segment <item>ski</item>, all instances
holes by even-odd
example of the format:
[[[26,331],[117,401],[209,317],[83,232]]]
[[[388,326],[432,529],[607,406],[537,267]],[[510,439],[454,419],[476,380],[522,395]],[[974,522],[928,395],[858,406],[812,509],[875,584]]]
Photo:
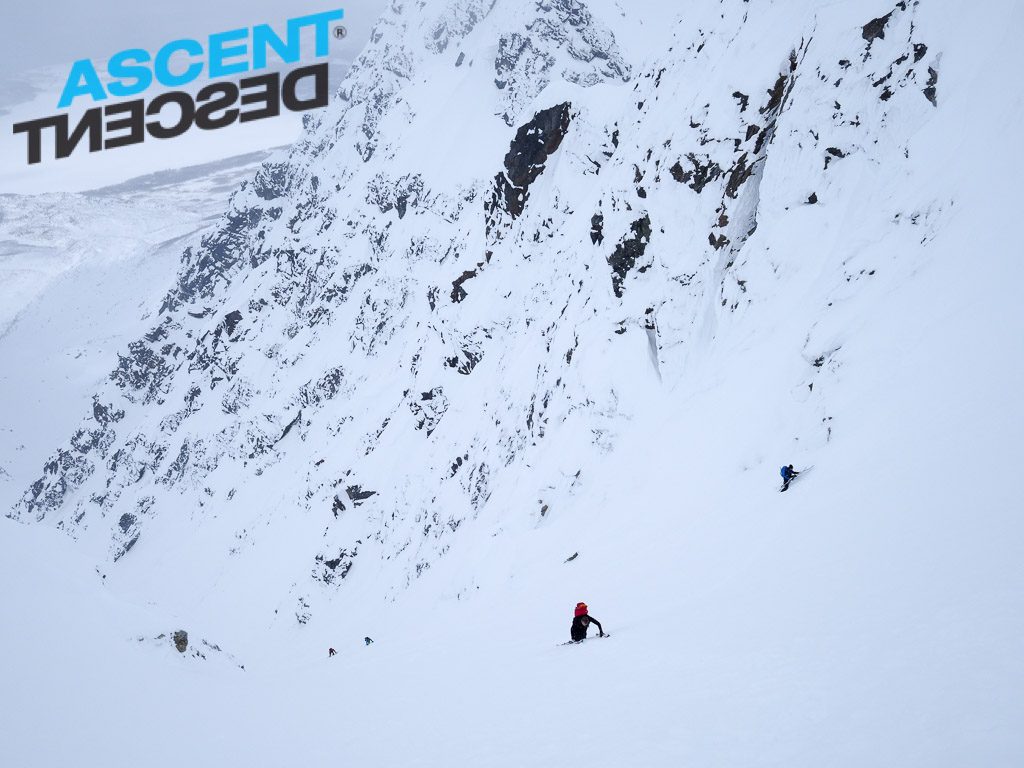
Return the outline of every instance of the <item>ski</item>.
[[[577,645],[589,640],[602,639],[610,637],[610,633],[604,633],[604,635],[600,635],[586,638],[582,640],[577,641],[573,640],[568,641],[558,644],[558,646]]]

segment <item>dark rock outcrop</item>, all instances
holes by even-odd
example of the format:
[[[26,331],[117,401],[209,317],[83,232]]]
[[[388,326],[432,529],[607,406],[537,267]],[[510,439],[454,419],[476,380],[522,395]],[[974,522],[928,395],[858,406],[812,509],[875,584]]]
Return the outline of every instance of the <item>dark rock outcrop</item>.
[[[441,387],[436,387],[420,394],[420,399],[409,402],[410,411],[416,419],[416,429],[425,431],[428,436],[435,430],[449,407],[449,402]]]
[[[497,208],[504,210],[514,219],[521,215],[527,202],[530,186],[544,170],[547,159],[558,149],[568,130],[571,118],[570,104],[566,102],[536,113],[531,120],[519,128],[504,159],[505,171],[495,177],[494,189],[489,207],[489,212]]]
[[[923,91],[924,95],[933,106],[937,106],[937,91],[938,73],[934,68],[928,67],[929,78]]]
[[[699,194],[704,188],[708,184],[719,178],[723,172],[720,166],[707,155],[699,157],[692,153],[688,153],[685,158],[690,166],[689,170],[685,169],[679,161],[669,168],[670,173],[675,181],[686,184],[694,191]]]
[[[604,239],[603,228],[604,219],[603,215],[598,213],[593,215],[591,221],[591,225],[590,236],[593,244],[601,245]]]
[[[351,570],[354,559],[358,553],[357,549],[341,548],[336,556],[330,557],[323,555],[317,555],[315,559],[316,565],[313,576],[328,585],[344,579]]]
[[[176,649],[180,653],[186,653],[188,646],[188,633],[184,630],[178,630],[173,633],[172,639]]]
[[[613,290],[616,296],[621,298],[623,294],[623,286],[626,276],[635,266],[638,259],[642,257],[650,240],[652,230],[649,215],[645,214],[642,218],[638,219],[631,224],[632,235],[628,236],[618,243],[612,255],[608,258],[608,262],[612,269],[612,278]]]
[[[876,39],[884,39],[884,35],[885,28],[892,15],[892,11],[884,16],[873,19],[862,27],[862,38],[870,44]]]
[[[364,501],[372,496],[376,495],[377,491],[367,490],[363,490],[360,485],[351,485],[346,488],[346,493],[349,499],[352,501],[354,506],[358,506]]]

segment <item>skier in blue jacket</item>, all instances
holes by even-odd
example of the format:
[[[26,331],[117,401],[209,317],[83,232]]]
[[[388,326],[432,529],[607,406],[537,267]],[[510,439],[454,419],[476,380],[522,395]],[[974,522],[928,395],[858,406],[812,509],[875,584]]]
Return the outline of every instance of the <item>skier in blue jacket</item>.
[[[780,469],[780,473],[783,479],[783,483],[781,491],[786,491],[792,481],[800,472],[795,471],[793,465],[789,464],[790,465],[784,466]]]

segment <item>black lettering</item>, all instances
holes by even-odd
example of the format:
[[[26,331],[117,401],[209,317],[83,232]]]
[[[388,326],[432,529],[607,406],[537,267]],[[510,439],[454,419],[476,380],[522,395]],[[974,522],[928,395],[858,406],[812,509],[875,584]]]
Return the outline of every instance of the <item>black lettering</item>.
[[[62,128],[66,135],[68,119],[66,113],[49,117],[24,122],[13,125],[13,134],[28,133],[27,152],[29,165],[41,162],[41,142],[42,132],[47,128]]]
[[[212,130],[226,127],[234,122],[238,116],[238,109],[227,109],[238,100],[239,92],[238,88],[233,82],[220,82],[206,86],[197,93],[196,103],[208,102],[199,107],[196,112],[195,123],[201,130]],[[226,111],[219,117],[212,117],[213,113],[222,109]],[[219,93],[218,97],[212,98]]]
[[[144,119],[144,100],[140,99],[109,106],[105,108],[105,114],[108,119],[106,125],[107,137],[104,145],[105,149],[114,148],[141,143],[145,140]],[[128,129],[126,134],[119,136],[109,137],[110,132]],[[128,113],[127,117],[115,120],[108,120],[113,115],[123,114]]]
[[[285,106],[288,110],[297,112],[326,106],[328,102],[328,63],[324,63],[293,70],[285,78],[282,90],[282,99]],[[297,86],[299,81],[310,76],[315,77],[313,98],[305,99],[300,99],[297,94]]]
[[[237,85],[231,82],[219,82],[208,85],[199,91],[194,101],[186,91],[174,91],[158,95],[148,105],[141,99],[90,109],[84,113],[72,130],[67,113],[14,124],[13,134],[27,134],[27,157],[29,165],[41,163],[44,131],[54,129],[55,158],[60,159],[70,156],[87,136],[90,152],[142,143],[148,133],[156,139],[174,138],[183,134],[194,124],[202,130],[213,130],[226,127],[236,121],[247,122],[281,115],[282,106],[294,112],[324,107],[329,102],[328,83],[329,67],[327,62],[293,70],[282,79],[278,72],[244,79]],[[162,120],[164,108],[170,104],[176,105],[180,113],[169,125]],[[235,106],[236,102],[240,107],[257,106],[246,112]],[[311,92],[308,78],[312,78]]]
[[[176,137],[186,132],[191,125],[195,117],[195,106],[190,94],[180,91],[173,91],[158,95],[149,104],[146,110],[148,116],[158,116],[166,104],[173,103],[179,107],[180,116],[177,122],[171,126],[164,126],[158,118],[147,123],[146,127],[150,135],[157,139],[167,139]]]
[[[102,108],[96,107],[85,112],[72,133],[68,133],[69,122],[66,116],[56,131],[55,144],[55,159],[62,159],[70,156],[87,131],[89,139],[89,152],[96,152],[102,150]]]
[[[243,92],[241,98],[240,102],[243,106],[251,104],[262,103],[266,105],[263,109],[240,113],[239,122],[246,122],[278,116],[280,112],[280,83],[279,74],[275,73],[240,80],[239,85]],[[262,88],[261,92],[248,94],[244,92],[245,88]]]

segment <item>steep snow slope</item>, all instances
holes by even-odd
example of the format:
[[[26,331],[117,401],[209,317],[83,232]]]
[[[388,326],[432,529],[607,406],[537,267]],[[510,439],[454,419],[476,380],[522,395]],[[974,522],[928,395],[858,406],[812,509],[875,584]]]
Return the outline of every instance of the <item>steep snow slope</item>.
[[[332,105],[282,162],[263,165],[204,244],[190,250],[150,332],[127,348],[79,431],[57,451],[11,516],[63,528],[97,561],[107,590],[129,604],[148,602],[236,654],[247,668],[159,677],[179,694],[106,702],[149,762],[289,764],[328,759],[375,765],[545,765],[580,756],[601,765],[1016,765],[1021,757],[1022,529],[1009,481],[1022,427],[1018,250],[1010,228],[1013,172],[985,173],[978,157],[1000,147],[1009,166],[1020,116],[1009,43],[1021,28],[1021,12],[1008,2],[974,12],[952,4],[695,3],[679,18],[662,5],[546,0],[528,8],[506,3],[393,4]],[[8,712],[14,756],[55,758],[89,723],[39,748],[36,704]],[[557,647],[575,601],[586,599],[613,637],[578,647]],[[777,494],[777,465],[815,466],[788,494]],[[190,737],[151,755],[174,725]],[[190,718],[164,717],[187,696]]]

